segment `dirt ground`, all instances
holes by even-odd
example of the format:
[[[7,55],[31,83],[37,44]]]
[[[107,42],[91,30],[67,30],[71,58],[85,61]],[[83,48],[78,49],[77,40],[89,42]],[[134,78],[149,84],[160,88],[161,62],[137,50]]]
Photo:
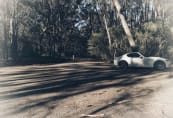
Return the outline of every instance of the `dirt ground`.
[[[42,65],[19,66],[5,67],[0,67],[0,118],[82,118],[86,115],[102,115],[99,117],[108,118],[173,118],[173,104],[172,100],[173,96],[173,74],[170,68],[164,71],[155,71],[151,69],[130,69],[123,71],[115,68],[110,64],[99,62],[83,62],[79,63],[74,63]]]

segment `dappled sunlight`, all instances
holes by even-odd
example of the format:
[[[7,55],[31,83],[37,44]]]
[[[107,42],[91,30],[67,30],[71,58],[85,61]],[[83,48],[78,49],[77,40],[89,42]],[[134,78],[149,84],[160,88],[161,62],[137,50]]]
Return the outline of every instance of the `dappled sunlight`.
[[[150,88],[146,89],[141,88],[137,90],[136,91],[136,87],[135,89],[133,88],[128,90],[127,90],[123,92],[119,95],[118,94],[118,98],[115,98],[109,101],[109,104],[107,104],[104,106],[100,108],[97,108],[97,110],[95,110],[90,114],[94,114],[100,112],[104,110],[112,109],[112,107],[116,107],[117,105],[121,106],[120,105],[128,107],[126,109],[129,107],[131,108],[136,106],[139,105],[139,98],[143,98],[150,95],[150,94],[156,90],[158,89],[155,88],[154,90],[153,88],[149,89]],[[138,110],[138,111],[143,109],[145,108],[141,108],[136,110]],[[147,101],[143,101],[143,105],[145,102]]]
[[[99,114],[101,113],[110,115],[105,117],[119,118],[129,111],[135,110],[140,113],[147,107],[146,105],[155,92],[159,91],[164,83],[173,81],[173,67],[163,70],[168,64],[168,59],[173,62],[173,13],[173,0],[96,0],[74,0],[69,2],[68,0],[0,0],[0,105],[0,118],[7,118],[13,116],[19,118],[40,118],[54,117],[57,118],[78,118],[82,114]],[[133,51],[139,51],[148,57],[138,54],[138,58],[129,58],[125,56],[118,58],[117,56]],[[156,63],[154,56],[161,57],[165,57],[165,63]],[[114,64],[125,68],[117,69],[112,63],[100,62],[97,60],[104,60],[108,62],[116,62]],[[160,70],[137,68],[127,69],[129,67],[154,67]],[[128,63],[119,63],[119,59],[127,60]],[[113,54],[117,58],[113,60]],[[141,115],[135,114],[136,118]]]
[[[80,114],[89,114],[93,115],[98,114],[103,114],[107,118],[120,118],[124,117],[133,118],[145,118],[145,112],[148,108],[154,95],[165,87],[165,83],[172,83],[173,79],[173,67],[167,68],[171,60],[173,63],[173,8],[173,0],[71,0],[0,0],[0,105],[0,118],[46,118],[50,117],[55,118],[84,118]],[[140,52],[135,56],[129,54],[133,52]],[[155,101],[161,98],[165,98],[157,95]],[[169,94],[169,90],[165,89],[165,93]],[[162,115],[163,117],[164,112],[161,107]],[[146,68],[135,68],[137,67],[148,67]],[[119,56],[126,54],[126,56]]]
[[[109,64],[101,63],[87,63],[89,64],[83,62],[79,64],[75,63],[62,65],[61,66],[57,65],[43,66],[27,66],[18,68],[18,67],[12,67],[8,68],[10,72],[5,72],[0,74],[1,77],[0,82],[0,102],[3,104],[8,104],[3,108],[9,110],[8,114],[25,114],[30,109],[34,109],[41,110],[37,115],[41,113],[42,109],[46,113],[50,112],[50,106],[52,111],[60,108],[68,110],[73,108],[71,107],[77,107],[70,113],[79,113],[87,111],[88,113],[93,112],[98,112],[108,108],[117,104],[124,104],[128,102],[133,104],[133,98],[136,98],[149,95],[153,91],[155,90],[154,83],[163,80],[167,72],[159,72],[148,69],[135,69],[123,71],[113,68]],[[110,100],[117,99],[122,95],[119,94],[124,94],[126,93],[130,94],[130,96],[120,100],[121,101],[117,100],[117,103],[108,103],[112,101]],[[148,86],[148,90],[140,86],[147,85],[147,82],[154,82],[152,86]],[[88,102],[78,102],[79,99],[84,100],[86,96]],[[86,108],[80,110],[80,104],[86,106]],[[89,96],[93,96],[95,99],[91,100]],[[61,106],[66,103],[68,105]],[[69,108],[64,107],[69,105]],[[19,103],[14,101],[21,101]],[[103,108],[98,108],[102,106],[103,104]],[[14,71],[17,68],[19,70]],[[69,102],[71,100],[74,102]],[[107,101],[105,103],[102,101]],[[92,108],[90,110],[87,108]],[[31,112],[35,113],[34,111]]]

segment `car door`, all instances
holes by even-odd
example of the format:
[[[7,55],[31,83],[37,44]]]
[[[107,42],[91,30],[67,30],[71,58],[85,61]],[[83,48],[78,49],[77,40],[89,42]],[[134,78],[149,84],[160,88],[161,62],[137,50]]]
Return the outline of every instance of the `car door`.
[[[146,67],[150,67],[148,68],[153,67],[154,63],[154,59],[151,57],[145,57],[144,60],[144,66]]]
[[[143,59],[145,58],[141,57],[141,55],[137,53],[132,53],[128,55],[127,56],[131,58],[132,62],[132,65],[130,66],[135,67],[144,67]]]

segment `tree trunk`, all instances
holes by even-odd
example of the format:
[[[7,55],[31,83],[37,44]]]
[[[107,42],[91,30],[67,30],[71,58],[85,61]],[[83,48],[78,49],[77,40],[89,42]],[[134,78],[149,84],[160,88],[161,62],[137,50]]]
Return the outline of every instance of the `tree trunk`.
[[[124,16],[123,15],[122,13],[121,15],[121,8],[120,4],[118,0],[112,0],[112,1],[114,5],[117,10],[118,15],[120,19],[124,30],[127,36],[128,40],[129,43],[132,49],[136,47],[135,42],[132,35],[127,23]]]
[[[105,26],[108,40],[109,46],[110,55],[111,53],[112,48],[111,50],[112,47],[112,42],[109,29],[108,27],[108,23],[106,17],[105,12],[103,12],[104,10],[105,9],[101,10],[102,12],[102,13],[98,11],[97,12],[99,16],[100,19],[100,16],[103,20],[104,24],[103,25]],[[96,0],[96,1],[98,5],[98,0]]]
[[[19,4],[15,1],[12,2],[14,2],[13,5],[14,5],[13,8],[14,9],[12,19],[12,36],[11,51],[11,55],[13,59],[16,59],[18,55],[17,53],[19,52],[17,52],[18,46],[17,42],[18,36],[18,20],[19,19],[15,18],[18,11],[18,7],[17,4]]]
[[[7,37],[8,33],[7,35],[7,26],[6,25],[7,19],[5,17],[3,27],[5,28],[3,29],[4,35],[4,41],[3,54],[3,58],[4,60],[8,60],[8,47],[7,42],[8,38],[7,40],[8,35]]]
[[[109,30],[108,25],[105,14],[103,17],[106,30],[109,44],[109,48],[111,51],[112,43],[111,38]]]

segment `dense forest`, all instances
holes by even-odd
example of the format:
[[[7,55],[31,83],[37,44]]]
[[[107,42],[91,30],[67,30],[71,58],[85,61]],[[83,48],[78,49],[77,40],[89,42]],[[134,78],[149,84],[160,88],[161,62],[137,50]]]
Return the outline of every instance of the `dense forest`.
[[[114,55],[118,56],[124,53],[132,51],[139,51],[147,56],[159,56],[172,58],[173,52],[173,39],[171,30],[173,26],[172,19],[172,11],[171,0],[98,0],[4,0],[6,1],[0,0],[0,59],[5,60],[16,60],[42,58],[57,59],[70,58],[74,55],[81,58],[90,57],[107,60],[112,60]]]

